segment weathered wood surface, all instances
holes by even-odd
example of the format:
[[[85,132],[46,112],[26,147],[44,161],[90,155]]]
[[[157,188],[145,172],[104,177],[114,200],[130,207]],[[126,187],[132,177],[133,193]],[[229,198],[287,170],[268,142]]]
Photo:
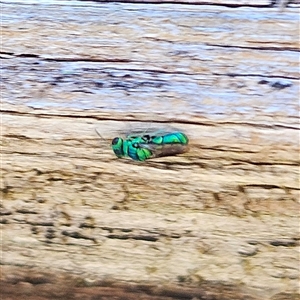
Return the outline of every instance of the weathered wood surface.
[[[199,0],[129,0],[131,1],[125,0],[93,0],[96,2],[101,2],[99,3],[108,2],[113,2],[136,3],[157,3],[159,4],[164,3],[185,4],[208,5],[212,6],[214,5],[232,7],[242,7],[246,6],[251,7],[278,7],[282,9],[289,6],[296,7],[300,4],[300,0],[239,0],[241,1],[233,0],[215,0],[211,1]],[[86,0],[81,0],[84,1]]]
[[[32,300],[37,292],[43,300],[48,297],[92,299],[101,295],[111,299],[114,287],[115,297],[137,299],[136,289],[144,292],[145,299],[172,299],[297,299],[299,276],[299,86],[298,10],[288,8],[282,15],[275,9],[238,9],[185,6],[125,5],[66,2],[63,6],[39,4],[31,5],[3,3],[2,8],[2,137],[1,141],[2,239],[2,267],[3,299],[9,299],[14,284]],[[127,127],[137,128],[160,127],[171,125],[185,131],[191,139],[190,151],[182,156],[161,158],[142,163],[117,159],[109,147],[110,140]],[[138,284],[147,282],[149,287],[123,286],[113,280]],[[95,127],[101,132],[105,141],[98,140]],[[78,279],[60,279],[67,274]],[[62,292],[61,283],[68,287],[67,293]],[[99,286],[93,290],[81,286]],[[163,285],[159,291],[155,287],[158,283]]]

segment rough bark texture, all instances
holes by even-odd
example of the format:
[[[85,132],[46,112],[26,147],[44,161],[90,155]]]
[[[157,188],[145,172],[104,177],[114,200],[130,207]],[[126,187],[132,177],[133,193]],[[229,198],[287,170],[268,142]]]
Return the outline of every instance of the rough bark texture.
[[[298,10],[290,7],[280,14],[277,9],[235,9],[224,7],[173,6],[97,4],[71,2],[62,6],[41,4],[29,5],[3,3],[2,88],[1,188],[2,264],[1,287],[2,299],[62,299],[299,299],[299,87]],[[111,139],[127,128],[161,128],[165,126],[177,127],[186,132],[190,139],[190,152],[179,156],[154,159],[143,163],[117,159],[109,147]],[[97,138],[95,127],[99,130],[104,140]]]

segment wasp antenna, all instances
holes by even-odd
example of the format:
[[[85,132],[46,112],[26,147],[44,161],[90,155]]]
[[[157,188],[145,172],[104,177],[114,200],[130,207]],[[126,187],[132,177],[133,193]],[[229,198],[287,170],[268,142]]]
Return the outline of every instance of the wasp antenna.
[[[153,121],[151,121],[149,125],[148,123],[148,127],[144,130],[144,134],[142,135],[145,135],[147,131],[148,133],[149,131],[149,130],[152,126]]]
[[[96,127],[95,130],[98,136],[103,140],[105,140],[101,135],[99,131],[98,131]]]

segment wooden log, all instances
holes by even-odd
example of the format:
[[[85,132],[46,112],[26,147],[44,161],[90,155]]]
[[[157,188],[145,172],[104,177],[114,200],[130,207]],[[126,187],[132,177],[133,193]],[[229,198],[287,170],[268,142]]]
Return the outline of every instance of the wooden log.
[[[146,299],[291,299],[298,297],[299,210],[299,93],[297,9],[289,9],[282,14],[273,9],[210,7],[162,6],[101,4],[41,4],[32,5],[3,3],[2,89],[1,189],[2,195],[2,281],[5,300],[18,291],[32,300],[39,293],[41,299],[87,297]],[[110,147],[111,139],[129,129],[163,128],[167,125],[185,131],[190,139],[190,151],[180,156],[158,158],[141,163],[115,157]],[[100,131],[103,141],[96,135],[95,127]]]

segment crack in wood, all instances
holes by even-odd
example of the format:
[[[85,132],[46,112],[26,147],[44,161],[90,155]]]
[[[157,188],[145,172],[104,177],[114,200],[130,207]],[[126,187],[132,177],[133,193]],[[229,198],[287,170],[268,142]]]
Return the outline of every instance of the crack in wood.
[[[159,238],[153,236],[141,235],[129,235],[113,234],[109,234],[111,235],[107,235],[106,237],[111,239],[115,239],[128,240],[126,239],[140,240],[152,242],[156,242]]]
[[[111,2],[123,3],[144,4],[154,4],[158,5],[163,4],[186,5],[193,5],[201,6],[205,5],[214,6],[218,6],[232,8],[248,7],[259,8],[268,8],[277,7],[279,2],[280,5],[281,0],[277,2],[276,0],[274,1],[270,1],[270,3],[251,3],[251,1],[248,2],[250,3],[240,3],[237,1],[236,3],[228,2],[224,1],[220,3],[218,2],[210,1],[184,0],[180,0],[176,1],[172,0],[92,0],[92,2],[108,3]],[[288,2],[283,4],[285,5],[283,6],[288,6]]]
[[[298,48],[286,47],[266,46],[262,47],[248,46],[228,45],[220,44],[209,43],[205,43],[205,45],[209,46],[226,48],[243,49],[253,50],[268,51],[287,51],[296,52],[300,52],[300,49]],[[264,45],[266,44],[264,41]]]
[[[143,120],[144,119],[137,120],[135,116],[129,117],[125,116],[121,118],[108,116],[100,116],[100,117],[93,115],[79,115],[65,114],[45,113],[39,112],[38,114],[29,112],[22,112],[10,110],[3,110],[2,108],[1,112],[10,114],[14,115],[25,116],[32,116],[38,118],[51,118],[55,117],[60,118],[88,119],[90,119],[106,121],[133,122],[143,123],[164,124],[173,123],[175,122],[179,124],[188,124],[193,125],[208,126],[217,127],[220,125],[235,125],[248,126],[260,128],[267,128],[272,129],[281,128],[297,130],[300,130],[300,127],[296,127],[287,125],[277,124],[276,123],[271,125],[265,124],[259,123],[261,124],[246,122],[240,122],[226,121],[214,122],[214,123],[210,121],[206,122],[200,121],[195,121],[179,119],[175,119],[175,118],[167,120],[155,120],[151,119]]]
[[[270,245],[278,247],[278,246],[291,247],[295,247],[299,245],[299,241],[292,239],[281,239],[277,240],[273,240],[269,242],[270,244]]]
[[[242,186],[244,187],[243,188],[255,187],[267,189],[283,189],[283,187],[277,185],[267,184],[246,184]],[[291,187],[284,187],[287,188],[291,190],[300,190],[300,186],[299,188]]]
[[[299,80],[300,77],[289,76],[283,75],[272,75],[254,74],[255,73],[250,74],[246,74],[230,73],[215,73],[214,71],[213,75],[220,76],[238,77],[252,77],[269,78],[274,78],[279,79],[277,78],[286,79],[295,80]],[[262,80],[257,84],[266,84],[270,83],[270,82],[266,80]]]
[[[96,239],[94,237],[90,237],[81,233],[77,231],[72,231],[62,230],[61,233],[62,235],[73,238],[78,239],[84,239],[91,240],[95,242],[96,242]]]

